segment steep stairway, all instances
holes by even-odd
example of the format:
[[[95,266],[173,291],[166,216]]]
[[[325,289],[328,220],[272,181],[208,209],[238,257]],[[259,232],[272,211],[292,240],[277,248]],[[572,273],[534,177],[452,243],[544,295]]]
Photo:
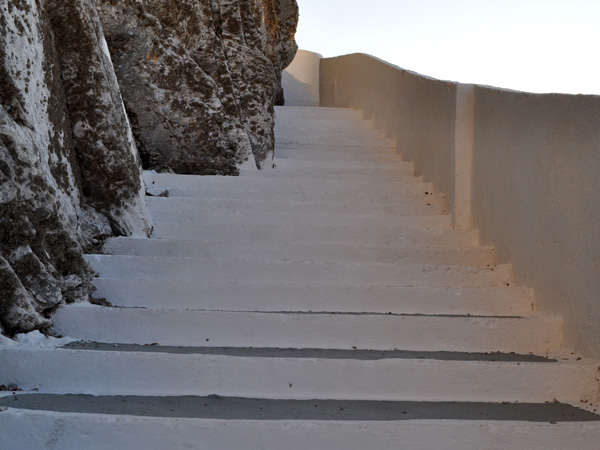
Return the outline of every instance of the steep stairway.
[[[275,167],[259,171],[243,171],[239,177],[208,177],[146,173],[147,200],[155,225],[152,239],[115,238],[107,242],[101,254],[86,256],[98,274],[94,304],[76,304],[61,308],[55,315],[55,333],[69,338],[1,346],[0,384],[17,384],[21,391],[0,394],[0,449],[252,449],[259,450],[478,449],[598,449],[600,418],[595,412],[598,404],[598,362],[581,357],[564,347],[561,318],[537,313],[530,289],[512,286],[510,265],[495,265],[493,248],[479,246],[477,231],[453,230],[443,197],[434,193],[431,185],[412,175],[412,166],[395,153],[394,145],[354,110],[281,106],[277,111]]]

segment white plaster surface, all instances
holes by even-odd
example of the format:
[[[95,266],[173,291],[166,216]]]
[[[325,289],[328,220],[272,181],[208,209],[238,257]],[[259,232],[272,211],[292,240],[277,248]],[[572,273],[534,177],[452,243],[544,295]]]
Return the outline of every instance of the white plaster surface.
[[[282,86],[284,90],[285,102],[286,106],[319,106],[319,68],[321,55],[304,50],[298,50],[293,61],[282,73]]]
[[[150,344],[157,342],[162,345],[191,346],[312,348],[361,349],[391,350],[395,348],[413,350],[532,352],[539,354],[560,350],[562,343],[560,319],[553,317],[532,317],[522,318],[502,317],[436,316],[373,314],[329,314],[286,312],[245,312],[157,309],[132,309],[72,306],[61,309],[56,316],[56,331],[77,339],[138,344]],[[93,319],[98,329],[91,329],[86,322]]]
[[[92,414],[53,413],[11,409],[0,414],[0,424],[4,430],[3,441],[11,450],[43,449],[49,443],[62,450],[129,450],[135,448],[162,450],[166,448],[192,448],[200,450],[235,449],[243,442],[243,448],[249,450],[279,450],[283,441],[287,450],[325,449],[338,450],[352,450],[406,448],[417,450],[506,450],[511,449],[546,450],[565,450],[577,442],[577,450],[596,450],[600,431],[595,423],[559,423],[561,424],[487,421],[470,422],[429,420],[400,422],[374,422],[264,421],[241,420],[237,421],[157,418]],[[14,431],[24,429],[35,430],[35,433],[22,434]]]
[[[98,272],[96,297],[112,302],[113,308],[83,303],[62,308],[55,314],[55,332],[76,339],[110,344],[100,350],[0,344],[0,383],[15,383],[26,392],[167,396],[211,395],[282,399],[335,399],[518,402],[562,402],[598,408],[598,361],[579,356],[564,346],[561,317],[539,313],[529,288],[514,288],[510,264],[498,264],[492,248],[478,246],[478,231],[453,229],[442,198],[414,190],[421,180],[408,178],[413,169],[405,162],[335,161],[336,153],[360,154],[351,144],[331,150],[332,141],[314,118],[334,116],[330,121],[356,120],[355,112],[310,108],[279,109],[287,121],[295,116],[309,135],[311,125],[320,129],[303,148],[299,135],[293,138],[306,157],[298,160],[281,151],[279,168],[270,172],[248,172],[239,177],[191,177],[145,173],[146,183],[155,196],[147,199],[156,227],[151,239],[120,238],[109,241],[102,254],[86,257]],[[109,449],[131,448],[366,449],[539,449],[596,447],[600,423],[546,424],[521,421],[423,420],[393,421],[169,419],[124,415],[58,413],[9,408],[0,412],[3,441],[12,448]],[[362,358],[330,356],[334,350],[397,350],[434,352],[438,355]],[[547,355],[555,361],[491,361],[489,352]],[[447,360],[438,352],[471,352],[470,358]],[[308,352],[294,358],[286,349],[320,349],[320,357]],[[209,347],[236,349],[237,354],[210,353]],[[364,152],[385,153],[385,146],[362,147]],[[329,151],[327,162],[310,154]],[[127,351],[117,344],[140,344]],[[473,352],[488,353],[487,359],[476,357]],[[423,183],[421,187],[431,192],[432,184]],[[328,143],[321,149],[317,139]]]
[[[600,217],[595,205],[599,204],[600,138],[600,98],[594,96],[544,95],[510,91],[481,86],[465,86],[429,78],[404,70],[367,55],[356,54],[321,61],[321,104],[330,107],[360,108],[365,116],[397,141],[397,148],[406,160],[414,161],[416,174],[433,183],[435,191],[445,194],[457,228],[466,228],[470,223],[481,231],[482,243],[495,246],[499,262],[513,262],[517,282],[534,287],[541,309],[563,315],[568,343],[586,354],[600,357],[599,242]]]
[[[562,361],[558,363],[463,361],[444,361],[429,359],[391,359],[369,360],[352,359],[243,357],[237,356],[81,350],[8,350],[2,350],[2,357],[8,364],[0,370],[3,379],[19,380],[20,388],[28,390],[37,389],[46,393],[79,393],[92,391],[99,395],[153,395],[162,396],[195,395],[204,396],[215,394],[230,397],[295,399],[321,399],[426,401],[543,402],[557,400],[568,403],[594,399],[597,387],[594,378],[597,368],[594,362],[578,361]]]
[[[418,314],[489,315],[497,316],[516,315],[529,315],[533,313],[533,297],[529,289],[519,288],[473,288],[361,286],[301,286],[256,284],[240,286],[236,284],[201,284],[197,282],[186,282],[161,280],[115,279],[97,278],[94,283],[97,289],[96,296],[109,299],[114,306],[161,308],[167,300],[170,309],[193,309],[235,311],[361,312]]]

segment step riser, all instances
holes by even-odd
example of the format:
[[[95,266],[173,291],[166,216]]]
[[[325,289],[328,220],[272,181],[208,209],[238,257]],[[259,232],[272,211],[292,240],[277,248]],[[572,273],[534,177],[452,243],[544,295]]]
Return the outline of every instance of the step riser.
[[[394,246],[419,246],[456,248],[465,247],[473,247],[477,245],[477,231],[463,232],[456,230],[437,230],[381,229],[350,227],[319,227],[279,226],[207,225],[165,223],[159,222],[154,225],[153,237],[157,239],[173,239],[221,242],[235,240],[239,242],[341,244],[354,245],[359,242],[364,245],[371,246],[387,245]]]
[[[495,289],[491,290],[467,289],[452,290],[445,288],[388,288],[296,287],[283,285],[265,286],[209,285],[192,282],[149,280],[103,279],[95,278],[94,285],[97,289],[95,298],[106,298],[113,306],[163,308],[167,302],[170,309],[198,309],[232,311],[363,312],[409,314],[434,314],[504,316],[509,315],[515,316],[531,314],[533,297],[528,290],[512,289]]]
[[[360,263],[417,264],[463,265],[484,266],[494,264],[494,253],[492,249],[479,247],[467,248],[407,247],[342,245],[289,244],[269,243],[255,243],[225,242],[209,243],[194,241],[129,238],[114,238],[108,240],[103,247],[103,253],[117,255],[195,257],[222,259],[252,259],[282,261],[353,262]],[[160,215],[153,215],[154,220],[159,220]]]
[[[355,154],[382,155],[386,154],[393,155],[397,155],[394,141],[390,139],[382,139],[377,136],[365,136],[360,133],[349,134],[341,133],[337,135],[317,135],[303,136],[299,134],[292,135],[284,132],[275,133],[276,149],[282,149],[288,147],[292,147],[313,154],[316,152],[310,146],[325,147],[334,151],[351,152]]]
[[[304,180],[315,180],[316,183],[326,177],[328,181],[345,181],[353,183],[369,182],[375,177],[379,177],[383,183],[390,182],[404,182],[407,177],[412,177],[412,169],[398,169],[390,168],[384,169],[372,168],[350,169],[343,171],[337,169],[325,167],[305,168],[285,168],[283,163],[291,161],[282,159],[277,159],[275,168],[267,170],[255,171],[240,171],[240,178],[249,179],[283,179],[292,181],[301,179]],[[298,161],[293,161],[294,163],[300,162]]]
[[[139,257],[124,255],[87,255],[86,259],[99,276],[106,278],[131,278],[173,280],[184,280],[210,283],[227,282],[254,283],[252,282],[304,285],[349,285],[368,286],[372,285],[405,286],[419,285],[430,286],[500,287],[510,284],[510,268],[506,265],[493,267],[413,265],[288,262],[266,262],[258,260],[244,261],[202,258]]]
[[[277,168],[292,172],[302,170],[314,170],[316,174],[320,171],[337,171],[339,176],[346,176],[357,171],[369,173],[376,171],[376,173],[387,172],[393,173],[406,171],[408,177],[414,173],[414,167],[412,163],[405,161],[383,162],[354,161],[293,161],[275,158],[275,163]],[[272,170],[255,171],[242,172],[248,174],[252,173],[256,175],[272,173]]]
[[[300,107],[288,106],[282,107],[277,106],[275,109],[276,122],[284,124],[287,120],[292,124],[306,120],[319,120],[323,119],[328,120],[341,120],[345,121],[352,120],[363,122],[363,115],[362,111],[343,108]]]
[[[191,210],[169,211],[149,208],[154,222],[189,223],[215,224],[226,225],[237,225],[241,223],[252,226],[270,225],[283,226],[292,226],[361,227],[386,228],[401,227],[442,230],[451,228],[451,216],[387,216],[379,218],[375,224],[373,217],[345,214],[305,214],[291,213],[286,214],[262,213],[256,211],[244,212],[215,212],[209,209],[203,210]]]
[[[395,154],[391,154],[393,149],[388,149],[387,155],[381,152],[373,151],[369,146],[348,146],[349,151],[344,151],[338,147],[331,145],[315,145],[321,152],[308,152],[297,148],[297,146],[289,145],[284,146],[276,147],[275,152],[276,158],[295,160],[322,161],[329,161],[333,162],[340,161],[363,162],[362,161],[379,163],[390,162],[403,162],[402,156]],[[362,151],[358,150],[365,149]]]
[[[374,130],[370,125],[370,123],[359,120],[355,120],[348,123],[340,121],[317,121],[313,120],[294,123],[280,124],[275,124],[275,130],[276,142],[278,138],[289,139],[302,139],[305,137],[339,138],[343,139],[352,138],[363,139],[368,138],[374,140],[387,140],[393,144],[393,140],[387,138],[385,132],[381,130]]]
[[[439,215],[444,214],[446,207],[433,199],[422,198],[418,204],[381,203],[347,204],[331,202],[308,202],[304,203],[281,200],[277,201],[247,200],[225,200],[202,198],[193,198],[175,197],[171,198],[157,197],[149,197],[148,203],[151,210],[161,209],[171,211],[179,209],[190,210],[208,210],[216,212],[229,212],[242,214],[249,212],[278,213],[282,214],[291,213],[299,214],[303,213],[310,214],[337,214],[360,215],[390,216],[399,217],[406,216]]]
[[[421,179],[414,176],[414,170],[411,164],[404,162],[371,163],[365,162],[319,162],[279,159],[274,159],[275,168],[270,168],[259,171],[241,170],[239,178],[247,178],[270,179],[280,177],[286,177],[292,179],[302,178],[306,180],[322,180],[326,177],[330,181],[340,182],[344,181],[348,184],[362,182],[372,182],[375,176],[385,183],[394,181],[403,182],[409,178],[417,182]]]
[[[9,367],[0,368],[0,373],[5,380],[18,380],[23,389],[52,393],[92,391],[102,395],[155,395],[159,396],[192,395],[204,396],[215,394],[230,397],[351,400],[461,401],[508,402],[542,402],[557,399],[562,402],[577,402],[582,399],[590,399],[596,387],[593,381],[596,367],[573,364],[541,363],[503,363],[464,361],[403,360],[399,359],[374,361],[285,358],[252,358],[211,355],[183,355],[160,353],[111,352],[84,350],[61,350],[25,352],[17,350],[0,353]]]
[[[280,201],[284,198],[290,201],[309,202],[347,202],[350,195],[358,202],[383,202],[398,203],[404,195],[413,196],[425,196],[424,192],[429,192],[419,184],[407,184],[402,189],[398,189],[393,193],[383,191],[379,192],[352,191],[326,192],[315,189],[315,192],[307,191],[282,190],[276,189],[271,191],[247,189],[209,189],[205,188],[197,189],[168,189],[170,197],[180,196],[243,201],[247,200]],[[152,189],[148,191],[151,195],[158,196],[164,193],[165,189]]]
[[[399,448],[414,450],[561,450],[569,449],[596,450],[600,437],[600,429],[596,424],[499,422],[481,421],[471,422],[451,421],[349,422],[214,420],[172,419],[91,414],[77,415],[66,413],[51,413],[12,409],[0,414],[0,427],[3,431],[2,439],[7,449],[16,450],[43,449],[49,441],[62,450],[129,450],[133,449],[158,450],[186,448],[198,450],[232,449],[257,450],[305,450],[309,449],[346,450],[385,450]],[[57,433],[57,426],[62,430],[72,430],[68,433]],[[26,434],[21,430],[36,430]]]
[[[357,191],[353,192],[325,192],[271,191],[266,192],[257,190],[177,189],[168,189],[168,197],[202,198],[241,202],[251,201],[298,202],[307,203],[311,202],[318,203],[353,203],[373,202],[386,204],[390,203],[395,204],[413,202],[424,203],[444,203],[444,198],[426,194],[420,185],[407,185],[403,193],[398,190],[392,193],[384,191],[374,192]],[[151,196],[165,196],[165,190],[161,189],[147,190]]]
[[[427,351],[516,352],[541,354],[559,349],[562,344],[562,321],[549,317],[532,319],[500,318],[371,315],[266,313],[181,310],[157,310],[110,308],[76,305],[59,309],[55,316],[55,329],[57,333],[81,340],[138,344],[149,344],[157,342],[162,345],[188,346],[302,348],[391,350],[395,349]]]
[[[283,196],[287,192],[306,194],[310,193],[328,195],[326,194],[343,193],[349,194],[369,192],[380,193],[388,192],[392,195],[401,196],[406,189],[418,189],[419,195],[426,191],[432,192],[430,183],[423,183],[413,177],[397,177],[386,180],[373,181],[372,179],[349,183],[344,180],[330,180],[315,176],[304,179],[294,179],[290,180],[256,176],[252,177],[177,176],[162,174],[151,175],[149,173],[146,177],[148,187],[156,191],[167,189],[171,190],[196,189],[216,190],[221,189],[235,192],[244,191],[267,191],[263,194],[276,193]],[[271,170],[263,173],[272,173]]]
[[[352,129],[339,127],[335,130],[317,129],[312,130],[304,128],[294,130],[289,127],[275,127],[275,137],[276,147],[292,144],[296,146],[309,146],[317,144],[329,145],[341,147],[348,146],[355,146],[384,147],[395,153],[395,140],[385,138],[384,133],[376,130]]]
[[[283,132],[288,131],[293,133],[302,130],[306,133],[309,132],[319,131],[324,133],[342,131],[352,131],[363,130],[364,132],[379,133],[382,137],[386,134],[383,131],[374,129],[370,121],[362,120],[362,117],[344,120],[323,118],[299,118],[295,119],[278,117],[275,126],[275,130]]]

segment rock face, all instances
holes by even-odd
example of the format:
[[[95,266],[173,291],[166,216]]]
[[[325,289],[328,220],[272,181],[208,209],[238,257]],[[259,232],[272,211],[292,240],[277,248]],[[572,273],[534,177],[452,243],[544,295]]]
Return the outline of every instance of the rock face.
[[[281,83],[282,71],[291,63],[295,56],[298,49],[294,38],[299,18],[299,12],[296,0],[263,0],[264,20],[267,32],[267,55],[271,60],[275,69],[277,80],[275,105],[283,105],[285,102]]]
[[[91,0],[4,0],[0,6],[0,322],[3,332],[9,334],[49,326],[47,314],[60,303],[86,299],[89,295],[92,272],[82,257],[82,251],[100,243],[108,236],[115,234],[147,234],[151,227],[143,199],[143,188],[137,155],[96,11]]]
[[[280,85],[281,71],[291,60],[297,48],[293,38],[299,12],[295,0],[2,0],[0,10],[0,331],[8,335],[50,326],[49,315],[61,303],[89,299],[93,274],[82,253],[99,247],[107,237],[117,235],[148,235],[152,228],[144,200],[141,164],[156,170],[203,174],[237,174],[240,166],[254,167],[268,166],[273,153],[273,107]]]
[[[291,60],[296,50],[294,36],[298,15],[296,0],[96,0],[122,93],[145,168],[180,173],[237,175],[239,166],[262,168],[269,165],[273,155],[273,106],[280,88],[281,71]]]

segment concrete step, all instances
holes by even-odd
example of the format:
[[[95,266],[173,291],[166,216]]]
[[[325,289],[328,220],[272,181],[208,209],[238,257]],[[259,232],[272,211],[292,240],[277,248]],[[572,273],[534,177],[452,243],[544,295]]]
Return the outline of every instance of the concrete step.
[[[309,130],[317,129],[327,131],[346,130],[350,128],[356,130],[360,129],[366,132],[374,131],[374,129],[371,121],[363,120],[361,113],[356,114],[356,111],[351,111],[350,116],[342,119],[337,118],[319,117],[315,117],[301,116],[303,117],[278,116],[275,125],[276,130],[289,130],[293,132],[298,129]],[[346,112],[341,114],[348,114]]]
[[[517,352],[541,354],[559,349],[562,344],[561,320],[554,317],[492,317],[405,315],[362,313],[245,312],[136,308],[115,308],[78,304],[60,308],[55,315],[55,329],[57,333],[77,339],[104,342],[185,346],[310,348],[334,349],[407,350],[485,352]]]
[[[203,258],[115,255],[86,255],[85,259],[99,276],[105,278],[127,278],[195,281],[209,283],[231,282],[240,283],[250,283],[255,282],[310,286],[336,285],[355,286],[445,286],[468,287],[503,287],[509,285],[511,280],[511,269],[509,265],[487,266],[452,266],[420,264],[403,264],[339,262],[333,263],[297,261],[280,261],[262,260],[254,258],[246,260]]]
[[[427,215],[443,215],[447,207],[440,202],[436,202],[435,198],[431,199],[426,196],[416,196],[409,203],[373,202],[359,204],[348,202],[344,203],[323,201],[316,202],[312,201],[303,202],[299,201],[278,200],[264,201],[260,199],[250,200],[200,198],[192,197],[148,197],[147,202],[150,210],[164,209],[175,210],[180,209],[209,209],[215,211],[280,213],[279,214],[291,213],[332,214],[369,215],[422,216]]]
[[[333,137],[342,139],[346,138],[371,139],[387,140],[388,139],[384,131],[373,129],[371,122],[360,120],[339,121],[339,120],[313,120],[289,121],[275,125],[275,130],[276,142],[278,138],[301,138],[306,137],[329,138]]]
[[[354,312],[406,314],[496,316],[520,316],[533,314],[533,297],[529,289],[517,288],[464,288],[375,286],[359,287],[335,286],[294,286],[278,284],[250,284],[240,285],[236,283],[207,284],[194,281],[184,281],[136,279],[117,279],[95,278],[94,285],[97,289],[93,297],[105,299],[115,306],[160,308],[166,306],[172,309],[194,309],[228,311],[253,311],[276,312],[287,311],[310,312]]]
[[[1,355],[7,366],[0,368],[1,377],[6,380],[19,380],[20,388],[26,391],[37,390],[49,393],[80,393],[92,391],[101,395],[150,395],[163,396],[192,395],[205,396],[213,394],[231,397],[314,400],[318,399],[337,400],[453,401],[490,402],[535,402],[556,401],[574,403],[593,398],[597,391],[597,384],[594,379],[597,369],[596,364],[581,360],[548,360],[520,358],[504,359],[502,355],[468,355],[435,353],[429,354],[391,356],[380,353],[371,357],[361,352],[355,357],[315,350],[305,349],[294,356],[293,351],[277,349],[192,348],[85,343],[74,348],[2,350]]]
[[[268,243],[286,243],[341,244],[375,246],[389,245],[397,247],[405,246],[452,247],[473,247],[477,245],[478,235],[477,231],[447,230],[424,230],[405,228],[345,227],[305,226],[253,225],[205,225],[189,223],[169,223],[159,222],[154,224],[153,237],[157,239],[170,239],[193,240],[208,242],[221,242],[231,240],[245,242]]]
[[[80,394],[39,394],[18,394],[9,398],[0,399],[0,405],[13,408],[17,405],[22,410],[36,409],[40,410],[95,414],[126,415],[144,417],[250,420],[261,422],[273,420],[366,421],[378,421],[453,420],[482,422],[491,420],[502,421],[518,419],[524,422],[538,423],[543,422],[598,422],[600,417],[596,414],[560,402],[544,403],[440,402],[345,400],[279,400],[259,398],[225,397],[216,395],[204,396],[95,396]]]
[[[285,174],[290,178],[300,177],[305,178],[318,178],[322,179],[326,176],[329,180],[344,180],[348,183],[358,180],[373,181],[373,177],[379,178],[384,182],[403,177],[412,177],[418,181],[418,177],[413,177],[414,171],[412,164],[404,161],[396,162],[377,163],[364,161],[360,162],[342,161],[318,161],[288,160],[275,158],[273,162],[274,169],[264,169],[260,171],[252,171],[246,170],[240,171],[240,178],[253,177],[279,177]]]
[[[194,210],[190,209],[175,211],[151,208],[150,210],[153,222],[190,223],[233,225],[245,224],[251,226],[271,225],[278,226],[311,226],[377,228],[391,228],[398,227],[429,230],[447,230],[451,228],[451,218],[447,215],[403,216],[388,215],[378,218],[376,223],[371,215],[344,214],[340,213],[335,214],[317,213],[278,213],[272,212],[266,213],[254,210],[248,211],[214,211],[209,208]]]
[[[387,137],[383,130],[377,130],[373,128],[371,122],[358,119],[353,119],[344,121],[340,120],[318,119],[303,119],[295,121],[289,120],[275,124],[275,133],[276,137],[285,137],[290,136],[294,137],[311,136],[337,136],[342,137],[346,136],[359,137],[364,137],[366,136],[371,138],[386,139]]]
[[[276,177],[260,176],[242,176],[236,177],[159,174],[146,171],[144,176],[148,190],[159,193],[165,189],[172,190],[204,189],[209,190],[225,189],[230,192],[249,191],[262,191],[266,193],[275,192],[283,194],[290,193],[348,194],[363,193],[384,193],[395,194],[399,197],[403,194],[424,194],[424,192],[433,193],[431,183],[423,183],[420,179],[407,175],[402,176],[394,175],[384,179],[373,180],[371,176],[363,180],[348,179],[345,174],[341,174],[344,179],[327,179],[317,174],[304,178],[282,179]],[[247,174],[251,173],[266,174],[272,171],[253,171],[242,173]]]
[[[350,120],[357,120],[362,121],[363,117],[362,111],[345,108],[333,108],[311,107],[305,107],[286,106],[282,107],[275,107],[276,123],[285,123],[286,119],[295,123],[306,119],[311,120],[318,120],[322,119],[333,120],[341,120],[345,121]]]
[[[491,420],[486,417],[487,408],[479,411],[480,420],[461,420],[442,418],[415,420],[319,420],[289,420],[223,419],[179,417],[175,413],[182,402],[180,398],[162,398],[174,416],[156,417],[131,414],[113,415],[108,407],[99,412],[86,413],[58,412],[11,408],[0,414],[0,425],[3,430],[3,443],[11,450],[42,449],[49,442],[62,450],[127,450],[141,448],[148,450],[163,450],[169,448],[191,448],[199,450],[238,449],[242,441],[244,450],[296,450],[317,449],[340,450],[386,450],[394,448],[405,448],[413,450],[562,450],[566,449],[595,450],[600,439],[600,427],[597,422],[563,422],[559,420],[531,421]],[[151,410],[147,405],[153,400],[119,396],[116,401],[127,404],[144,404],[144,409]],[[70,432],[57,433],[57,424]],[[526,404],[525,409],[531,410],[534,406]],[[36,432],[22,433],[30,429]],[[202,406],[209,403],[201,400]]]
[[[354,245],[299,243],[239,242],[235,241],[205,242],[192,240],[132,238],[119,237],[109,239],[102,248],[102,253],[117,255],[198,257],[221,259],[254,259],[280,261],[304,261],[402,264],[406,263],[485,266],[494,264],[494,253],[491,247],[446,248],[442,247],[405,247],[385,245],[376,246]],[[152,217],[157,220],[156,212]]]
[[[398,154],[394,154],[394,147],[389,147],[386,152],[381,152],[369,151],[373,148],[380,148],[376,146],[358,145],[341,147],[333,145],[319,144],[314,144],[310,150],[305,146],[287,144],[289,145],[276,146],[275,153],[277,159],[307,160],[310,161],[329,161],[333,162],[337,161],[386,163],[389,162],[403,162],[402,157]]]
[[[432,192],[421,189],[416,189],[412,186],[408,186],[400,192],[392,191],[370,191],[332,193],[328,192],[288,192],[274,191],[266,193],[259,191],[244,191],[244,194],[235,195],[236,191],[197,189],[183,189],[175,188],[161,191],[157,196],[150,192],[150,197],[167,198],[195,198],[209,200],[222,200],[223,202],[254,206],[251,202],[265,202],[281,204],[284,202],[288,204],[305,204],[314,203],[318,205],[323,203],[330,204],[338,204],[346,206],[350,204],[361,203],[367,203],[379,205],[383,207],[404,205],[409,209],[418,205],[444,205],[444,197],[440,195],[436,196]],[[217,197],[210,197],[214,191]],[[349,200],[354,197],[354,201]]]
[[[347,152],[366,153],[375,155],[388,154],[397,154],[394,140],[383,138],[379,132],[373,133],[367,133],[361,130],[355,131],[351,131],[340,130],[336,132],[331,132],[323,133],[318,130],[313,131],[301,130],[291,133],[285,130],[281,131],[276,129],[275,133],[276,147],[278,149],[289,147],[294,147],[298,149],[304,149],[307,151],[315,151],[315,147],[325,147]]]

